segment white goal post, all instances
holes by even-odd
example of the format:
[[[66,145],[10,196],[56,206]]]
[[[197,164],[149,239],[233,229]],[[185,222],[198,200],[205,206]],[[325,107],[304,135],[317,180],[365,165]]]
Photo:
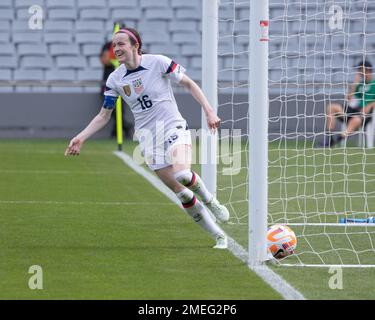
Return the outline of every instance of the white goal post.
[[[363,123],[346,139],[332,147],[323,146],[328,130],[327,111],[332,104],[345,105],[345,97],[358,70],[358,63],[365,60],[372,62],[375,72],[375,3],[363,0],[266,0],[262,1],[240,0],[207,0],[202,2],[202,87],[210,102],[222,119],[222,128],[229,129],[229,145],[234,144],[234,131],[240,128],[241,151],[231,149],[231,156],[241,154],[240,169],[235,175],[228,176],[221,163],[222,147],[228,137],[222,134],[222,130],[207,139],[201,137],[200,156],[207,161],[201,165],[201,172],[210,189],[231,212],[231,220],[224,228],[236,241],[247,248],[249,255],[248,265],[261,265],[267,261],[266,234],[268,226],[276,224],[288,224],[296,233],[298,242],[296,253],[277,262],[282,266],[325,267],[333,266],[352,267],[375,267],[375,224],[371,218],[375,216],[375,150],[373,146],[375,120]],[[340,127],[340,118],[335,115],[336,127],[332,133],[336,137],[345,126]],[[372,86],[362,77],[363,91]],[[202,114],[202,128],[206,128],[206,119]]]

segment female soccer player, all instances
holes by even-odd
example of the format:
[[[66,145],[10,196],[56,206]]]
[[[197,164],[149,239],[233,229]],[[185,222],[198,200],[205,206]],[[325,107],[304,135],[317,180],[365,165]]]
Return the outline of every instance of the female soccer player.
[[[99,114],[89,123],[87,127],[71,140],[64,155],[79,155],[81,147],[86,140],[104,126],[109,120],[119,95],[124,99],[134,114],[136,135],[147,164],[170,189],[175,192],[187,213],[200,225],[214,237],[216,241],[214,248],[227,249],[227,237],[221,228],[217,225],[207,209],[221,222],[227,222],[229,218],[229,212],[207,189],[198,174],[191,170],[191,138],[186,121],[180,114],[172,91],[171,80],[184,86],[192,95],[202,107],[205,113],[209,129],[214,130],[219,127],[221,121],[215,113],[197,84],[184,73],[185,69],[166,56],[160,55],[142,54],[142,42],[138,32],[131,28],[125,28],[116,33],[113,38],[113,48],[120,65],[115,71],[111,73],[107,81],[104,102]],[[198,194],[200,202],[194,194]]]

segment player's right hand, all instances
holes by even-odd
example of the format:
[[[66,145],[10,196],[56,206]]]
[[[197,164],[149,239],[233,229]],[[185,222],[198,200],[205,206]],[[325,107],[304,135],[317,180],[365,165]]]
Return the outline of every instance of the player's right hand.
[[[79,155],[81,147],[83,143],[83,141],[75,137],[70,141],[68,148],[66,149],[64,154],[65,156],[70,155]]]

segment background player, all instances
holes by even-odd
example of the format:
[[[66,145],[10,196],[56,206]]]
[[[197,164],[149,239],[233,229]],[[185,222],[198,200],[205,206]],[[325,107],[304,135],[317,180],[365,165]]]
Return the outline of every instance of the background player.
[[[337,143],[346,138],[364,124],[365,126],[371,119],[372,111],[375,106],[375,82],[372,75],[372,66],[370,62],[366,61],[362,61],[357,66],[358,69],[353,83],[347,95],[346,95],[344,104],[332,103],[327,106],[326,117],[326,123],[327,131],[322,146],[332,146]],[[336,126],[336,119],[347,124],[346,130],[335,136],[332,133]]]

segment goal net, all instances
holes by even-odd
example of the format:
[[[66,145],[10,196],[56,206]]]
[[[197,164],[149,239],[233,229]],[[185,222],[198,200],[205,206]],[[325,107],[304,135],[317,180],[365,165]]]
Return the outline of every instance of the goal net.
[[[297,235],[298,244],[295,254],[279,261],[281,265],[322,266],[330,265],[375,267],[375,223],[367,223],[366,219],[375,216],[375,150],[371,148],[374,128],[370,121],[367,125],[361,124],[357,130],[332,147],[322,146],[327,124],[326,111],[329,104],[343,105],[358,70],[355,66],[364,59],[375,65],[375,2],[358,0],[327,1],[321,0],[269,0],[269,47],[268,70],[269,109],[268,130],[268,225],[288,224]],[[219,40],[218,53],[219,61],[218,84],[219,99],[218,110],[223,120],[219,141],[219,162],[217,176],[217,197],[230,208],[232,216],[231,223],[225,227],[228,233],[243,246],[247,246],[248,232],[248,198],[249,165],[248,152],[251,147],[248,139],[249,95],[249,40],[254,33],[249,31],[249,0],[221,0],[219,7]],[[337,118],[337,123],[332,133],[338,135],[348,127]],[[349,223],[350,219],[355,219],[356,223]],[[369,84],[362,80],[366,88]]]

